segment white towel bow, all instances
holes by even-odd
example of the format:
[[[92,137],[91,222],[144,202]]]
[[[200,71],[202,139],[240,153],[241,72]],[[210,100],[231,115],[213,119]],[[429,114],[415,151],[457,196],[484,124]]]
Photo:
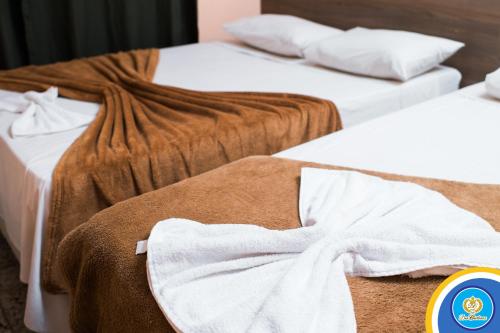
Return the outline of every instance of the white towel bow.
[[[479,217],[456,206],[442,195],[412,183],[388,181],[354,172],[302,168],[299,208],[303,228],[283,231],[269,230],[258,226],[229,224],[211,225],[180,219],[171,219],[160,222],[153,228],[147,244],[147,265],[149,284],[155,298],[169,322],[180,332],[356,332],[356,325],[354,310],[345,274],[369,277],[396,275],[413,272],[432,274],[437,271],[426,268],[477,266],[500,267],[500,237],[488,223]]]
[[[95,116],[66,110],[58,106],[56,102],[58,95],[58,89],[55,87],[50,87],[47,91],[40,93],[33,91],[29,91],[21,95],[0,100],[0,110],[9,112],[22,113],[19,117],[15,119],[11,125],[11,133],[13,137],[24,136],[33,136],[61,132],[80,127],[88,124],[93,120]]]

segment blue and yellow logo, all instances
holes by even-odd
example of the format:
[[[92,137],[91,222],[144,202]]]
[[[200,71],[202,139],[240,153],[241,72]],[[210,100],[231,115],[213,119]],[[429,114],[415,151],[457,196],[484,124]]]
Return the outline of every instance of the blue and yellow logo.
[[[455,320],[458,324],[467,329],[478,329],[487,325],[492,318],[494,311],[494,304],[492,299],[488,292],[482,288],[476,287],[469,287],[458,292],[454,298],[452,304],[452,313]]]
[[[459,272],[451,276],[447,279],[437,288],[432,297],[427,308],[426,319],[426,329],[428,333],[454,333],[469,332],[487,333],[500,332],[500,315],[496,315],[495,300],[500,300],[500,270],[487,268],[471,268]]]

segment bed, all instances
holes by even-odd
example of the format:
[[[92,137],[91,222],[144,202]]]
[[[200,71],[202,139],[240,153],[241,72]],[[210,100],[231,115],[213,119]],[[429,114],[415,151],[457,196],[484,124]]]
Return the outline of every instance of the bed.
[[[232,212],[240,210],[252,218],[247,223],[258,220],[268,228],[293,227],[290,217],[297,211],[295,199],[275,210],[265,206],[257,208],[250,203],[263,197],[270,202],[288,200],[288,193],[296,191],[296,180],[291,181],[287,173],[295,175],[298,166],[318,164],[366,170],[394,179],[408,180],[441,191],[484,217],[499,230],[500,224],[498,209],[492,209],[500,193],[500,152],[496,144],[500,137],[495,125],[500,119],[500,102],[489,97],[485,91],[484,84],[480,83],[453,93],[337,133],[332,134],[277,154],[274,162],[270,163],[255,157],[247,161],[248,167],[241,167],[245,161],[238,162],[160,190],[131,200],[104,211],[69,236],[63,243],[63,262],[74,299],[71,309],[73,328],[78,332],[112,325],[155,330],[168,328],[165,317],[158,309],[149,290],[145,270],[145,257],[134,254],[136,242],[146,238],[154,220],[166,218],[171,214],[208,223],[219,223],[235,217]],[[404,278],[396,277],[387,279],[350,281],[356,306],[359,310],[358,327],[361,331],[374,331],[384,326],[389,332],[398,329],[412,331],[423,329],[423,315],[427,301],[442,278],[428,278],[410,281]],[[363,293],[370,289],[374,297],[382,292],[389,287],[399,306],[382,314],[378,312],[376,322],[370,314],[371,307],[362,301],[370,298]],[[115,283],[130,296],[126,306],[120,307],[120,296],[113,301]],[[149,210],[153,220],[146,219],[127,231],[125,226],[135,225],[140,210]],[[259,168],[263,168],[254,188],[244,182],[245,177],[251,177]],[[270,186],[266,181],[274,176],[282,186],[273,187],[272,195],[268,195]],[[126,312],[130,322],[117,321],[113,311]],[[416,322],[414,317],[398,317],[403,313],[415,311],[422,322]],[[138,315],[134,315],[134,304],[140,304],[148,310]],[[205,198],[204,193],[217,189],[216,199]],[[455,193],[469,193],[468,200]],[[218,204],[213,200],[226,198],[223,204]],[[418,298],[411,292],[418,289]],[[405,297],[411,299],[413,303],[404,301]],[[491,207],[479,208],[483,203]],[[448,181],[468,182],[464,183],[449,183]],[[232,168],[243,173],[233,173]],[[169,205],[162,204],[169,198]],[[401,287],[402,293],[394,291]]]

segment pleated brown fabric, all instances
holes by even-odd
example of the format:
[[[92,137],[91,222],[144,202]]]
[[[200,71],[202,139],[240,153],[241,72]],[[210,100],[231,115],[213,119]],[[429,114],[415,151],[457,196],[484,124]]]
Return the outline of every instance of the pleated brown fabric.
[[[31,66],[0,73],[0,88],[22,92],[28,90],[44,90],[51,86],[57,86],[62,96],[79,100],[102,103],[96,118],[87,129],[62,156],[53,173],[51,202],[44,247],[42,277],[45,289],[52,292],[62,292],[58,271],[54,267],[58,244],[68,232],[85,222],[97,212],[118,202],[168,185],[250,155],[268,155],[341,129],[340,117],[333,103],[316,98],[294,94],[274,93],[250,93],[200,92],[151,83],[159,58],[158,49],[147,49],[120,53],[43,66]]]

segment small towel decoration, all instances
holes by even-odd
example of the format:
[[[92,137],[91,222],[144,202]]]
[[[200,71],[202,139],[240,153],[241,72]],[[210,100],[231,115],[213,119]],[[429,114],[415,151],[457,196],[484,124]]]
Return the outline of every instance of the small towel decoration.
[[[418,276],[452,271],[467,266],[500,267],[500,235],[483,219],[455,205],[439,193],[412,183],[389,181],[355,172],[302,168],[299,205],[302,228],[280,231],[249,225],[230,224],[208,225],[181,219],[169,219],[156,224],[147,243],[147,268],[150,287],[157,302],[168,320],[180,332],[356,332],[355,314],[348,284],[345,275],[372,277],[388,276],[418,272]]]
[[[13,137],[26,136],[33,136],[61,132],[87,125],[93,120],[95,116],[72,112],[65,110],[56,104],[59,90],[55,87],[51,87],[43,93],[33,91],[29,91],[21,95],[0,100],[0,111],[4,111],[18,113],[22,113],[21,116],[14,120],[11,126],[11,134]]]
[[[485,81],[486,91],[487,89],[488,94],[498,99],[500,99],[500,69],[497,70],[487,75]]]

